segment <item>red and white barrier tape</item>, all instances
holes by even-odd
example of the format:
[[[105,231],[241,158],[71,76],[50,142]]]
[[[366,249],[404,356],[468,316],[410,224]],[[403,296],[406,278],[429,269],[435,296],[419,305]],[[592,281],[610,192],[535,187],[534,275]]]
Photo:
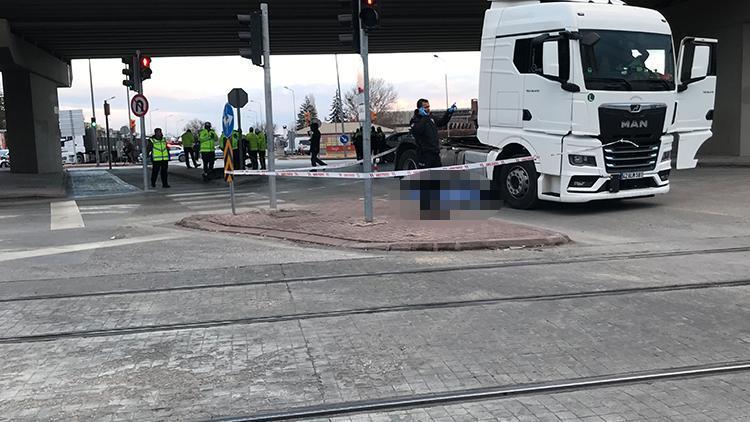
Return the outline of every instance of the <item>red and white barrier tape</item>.
[[[286,171],[248,170],[237,170],[230,173],[236,176],[270,176],[293,177],[334,178],[369,179],[400,177],[413,175],[425,172],[438,170],[453,171],[460,171],[484,168],[535,160],[537,157],[533,156],[523,157],[487,162],[448,166],[435,168],[393,171],[365,173],[329,172],[319,172],[301,171],[297,169]]]
[[[620,140],[598,146],[591,147],[562,153],[555,153],[550,156],[560,156],[568,154],[578,154],[584,152],[594,151],[610,146],[622,143],[626,143],[639,148],[639,145],[629,140],[622,139]]]
[[[293,168],[286,171],[307,171],[315,169],[316,170],[322,170],[335,169],[349,167],[358,165],[364,162],[364,159],[353,162],[349,162],[337,164],[330,164],[325,166],[309,167]],[[374,160],[395,152],[398,148],[392,148],[392,149],[376,155],[370,158],[374,161]]]

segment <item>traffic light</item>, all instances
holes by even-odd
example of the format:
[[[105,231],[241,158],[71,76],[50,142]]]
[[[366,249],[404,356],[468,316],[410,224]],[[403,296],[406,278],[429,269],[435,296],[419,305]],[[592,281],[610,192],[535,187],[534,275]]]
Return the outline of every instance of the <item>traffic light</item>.
[[[134,119],[130,119],[129,123],[130,133],[133,134],[135,133],[136,127],[136,122]]]
[[[143,55],[139,57],[139,63],[140,77],[141,83],[146,80],[151,78],[152,73],[151,64],[151,57]]]
[[[361,23],[362,28],[367,32],[371,31],[379,26],[379,20],[380,20],[377,0],[362,0],[361,10],[359,15]]]
[[[260,11],[256,11],[248,15],[237,15],[238,21],[241,27],[249,29],[249,31],[238,31],[239,40],[249,42],[249,48],[241,48],[239,51],[240,56],[251,60],[254,65],[264,67],[263,60],[264,55],[263,40],[263,20]]]
[[[338,15],[338,20],[341,25],[350,29],[351,33],[339,34],[339,41],[343,44],[351,44],[356,53],[360,53],[360,19],[358,19],[360,12],[360,0],[355,0],[343,1],[340,2],[342,7],[346,7],[346,12]]]
[[[133,57],[123,58],[122,61],[124,65],[125,63],[126,68],[122,70],[122,74],[126,76],[126,80],[123,80],[123,84],[131,90],[137,91],[138,89],[136,80],[135,75],[133,71]]]
[[[94,118],[93,116],[91,119],[91,127],[95,129],[96,129],[97,125],[95,116]]]

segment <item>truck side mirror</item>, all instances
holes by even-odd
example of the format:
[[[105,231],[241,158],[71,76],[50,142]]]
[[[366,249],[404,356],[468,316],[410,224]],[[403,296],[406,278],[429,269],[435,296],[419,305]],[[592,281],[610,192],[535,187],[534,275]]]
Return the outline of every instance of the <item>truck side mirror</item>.
[[[589,32],[580,39],[581,44],[589,47],[595,45],[601,38],[598,34],[598,33],[593,32]]]

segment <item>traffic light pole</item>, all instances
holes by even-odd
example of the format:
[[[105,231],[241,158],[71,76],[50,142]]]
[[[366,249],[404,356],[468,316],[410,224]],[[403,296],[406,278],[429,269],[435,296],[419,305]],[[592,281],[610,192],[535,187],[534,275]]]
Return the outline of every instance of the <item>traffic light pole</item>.
[[[147,153],[145,131],[146,133],[145,116],[140,116],[140,127],[141,131],[140,136],[141,144],[142,172],[144,191],[145,192],[149,191],[148,168],[147,159]],[[139,63],[140,51],[137,51],[135,56],[133,58],[133,69],[137,87],[137,91],[141,94],[143,94],[143,85],[141,78],[140,71],[138,71],[140,65]]]
[[[363,63],[364,91],[364,109],[365,114],[364,125],[362,132],[363,140],[363,147],[364,171],[367,175],[372,172],[371,135],[370,93],[368,49],[368,33],[360,28],[361,55]],[[373,221],[373,182],[371,178],[365,178],[364,183],[364,210],[365,220],[368,224]]]
[[[264,61],[263,63],[264,71],[265,93],[266,119],[266,137],[268,148],[268,169],[271,173],[275,171],[275,143],[273,127],[272,95],[271,88],[270,45],[268,7],[267,3],[261,3],[260,5],[262,16]],[[269,176],[270,202],[270,209],[277,209],[276,186],[276,180],[275,176]]]

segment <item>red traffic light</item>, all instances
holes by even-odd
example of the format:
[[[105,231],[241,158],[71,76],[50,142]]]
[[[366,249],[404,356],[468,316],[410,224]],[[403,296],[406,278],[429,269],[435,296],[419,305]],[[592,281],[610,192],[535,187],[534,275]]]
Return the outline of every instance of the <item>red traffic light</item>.
[[[142,56],[141,59],[141,66],[146,68],[149,67],[150,67],[151,62],[151,58],[148,56]]]

